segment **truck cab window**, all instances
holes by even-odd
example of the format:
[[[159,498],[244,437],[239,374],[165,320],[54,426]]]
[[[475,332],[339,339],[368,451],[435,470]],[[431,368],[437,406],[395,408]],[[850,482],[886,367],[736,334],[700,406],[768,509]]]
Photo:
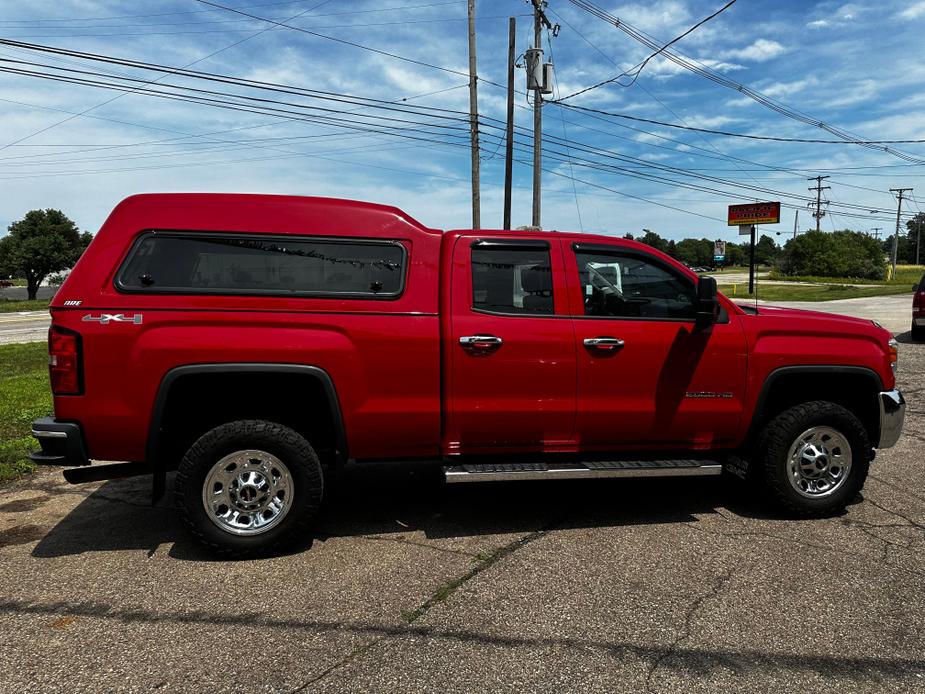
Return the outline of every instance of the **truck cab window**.
[[[550,255],[548,250],[477,247],[472,249],[473,308],[477,310],[509,314],[554,314],[554,306]]]
[[[688,320],[695,318],[695,288],[693,283],[647,259],[634,255],[585,252],[577,252],[576,255],[584,302],[584,312],[586,316],[674,319]]]

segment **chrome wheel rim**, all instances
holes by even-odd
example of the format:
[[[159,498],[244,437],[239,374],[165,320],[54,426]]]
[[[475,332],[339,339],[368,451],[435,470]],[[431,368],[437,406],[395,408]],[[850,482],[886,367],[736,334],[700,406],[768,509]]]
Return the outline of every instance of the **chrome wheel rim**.
[[[831,495],[843,486],[851,471],[852,457],[850,445],[844,435],[830,427],[818,426],[806,430],[795,441],[788,452],[788,478],[795,491],[803,497],[812,498],[821,498]]]
[[[237,535],[249,536],[264,533],[279,524],[290,510],[293,500],[293,484],[288,468],[279,458],[265,451],[257,450],[243,450],[229,454],[214,464],[206,476],[203,488],[202,500],[207,515],[214,524],[224,531]]]

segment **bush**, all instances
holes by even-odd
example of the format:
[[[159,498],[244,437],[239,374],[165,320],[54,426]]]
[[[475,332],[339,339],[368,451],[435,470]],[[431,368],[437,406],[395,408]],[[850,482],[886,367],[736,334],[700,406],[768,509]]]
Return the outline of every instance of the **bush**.
[[[886,260],[880,244],[877,240],[863,233],[845,230],[829,233],[810,231],[793,238],[786,243],[777,266],[778,271],[783,275],[811,275],[815,276],[883,280],[886,276]]]

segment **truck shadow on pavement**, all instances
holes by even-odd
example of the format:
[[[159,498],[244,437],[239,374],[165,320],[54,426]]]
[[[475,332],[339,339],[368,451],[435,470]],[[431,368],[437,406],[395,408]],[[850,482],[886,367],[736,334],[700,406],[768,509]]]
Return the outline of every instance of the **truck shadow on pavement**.
[[[363,471],[344,476],[329,491],[312,539],[322,542],[338,538],[388,535],[392,533],[422,532],[426,540],[481,535],[527,533],[544,528],[611,527],[667,523],[697,523],[697,514],[717,513],[720,507],[739,517],[775,518],[738,482],[715,478],[692,478],[637,480],[572,480],[445,485],[438,471],[424,471],[389,475]],[[169,544],[172,558],[206,562],[213,557],[188,537],[174,510],[170,483],[165,497],[152,507],[150,500],[150,477],[108,481],[84,499],[42,537],[31,553],[35,558],[51,558],[99,551],[140,550],[152,555],[162,544]],[[310,548],[312,537],[289,550],[294,554]]]

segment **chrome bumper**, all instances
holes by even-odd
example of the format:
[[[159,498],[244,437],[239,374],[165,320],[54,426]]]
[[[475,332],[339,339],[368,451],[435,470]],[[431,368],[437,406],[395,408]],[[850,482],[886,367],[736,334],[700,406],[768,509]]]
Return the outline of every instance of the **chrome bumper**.
[[[897,388],[890,391],[880,392],[879,396],[880,414],[880,434],[877,448],[882,449],[892,447],[900,437],[903,425],[906,405],[903,395]]]

